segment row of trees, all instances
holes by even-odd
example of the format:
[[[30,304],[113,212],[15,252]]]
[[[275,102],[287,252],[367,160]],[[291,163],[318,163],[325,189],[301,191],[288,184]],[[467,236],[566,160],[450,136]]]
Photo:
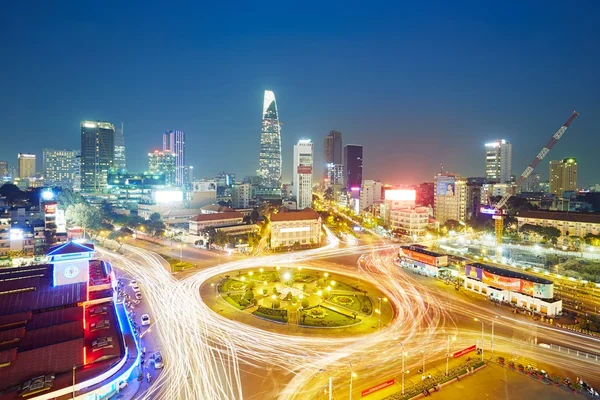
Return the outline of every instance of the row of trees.
[[[551,243],[556,246],[558,239],[561,235],[561,231],[557,228],[553,227],[546,227],[530,224],[524,224],[520,229],[521,233],[529,235],[535,235],[540,236],[543,242]]]

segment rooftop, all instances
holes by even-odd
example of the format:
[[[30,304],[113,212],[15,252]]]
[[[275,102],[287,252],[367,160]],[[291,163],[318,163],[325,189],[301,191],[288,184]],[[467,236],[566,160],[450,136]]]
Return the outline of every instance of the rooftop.
[[[541,278],[516,271],[510,270],[505,269],[484,264],[480,263],[470,263],[466,264],[478,268],[496,275],[505,277],[521,279],[527,281],[540,284],[553,284],[553,282],[547,279]]]
[[[234,210],[233,212],[214,213],[210,214],[200,214],[190,219],[190,221],[201,222],[214,221],[230,219],[237,219],[235,218],[243,219],[243,214]]]
[[[517,218],[544,219],[549,220],[555,220],[569,222],[574,222],[593,223],[600,224],[600,214],[582,213],[567,212],[547,211],[523,211],[516,215]]]
[[[285,211],[271,214],[271,222],[301,221],[302,220],[315,220],[320,218],[320,216],[317,212],[310,208],[305,208],[304,210],[294,211]]]

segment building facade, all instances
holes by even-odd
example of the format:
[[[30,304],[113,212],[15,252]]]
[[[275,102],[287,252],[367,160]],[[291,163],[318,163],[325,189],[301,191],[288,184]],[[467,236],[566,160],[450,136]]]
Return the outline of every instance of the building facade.
[[[360,189],[362,183],[363,161],[363,146],[359,145],[346,145],[344,148],[344,156],[345,182],[346,188],[350,191],[352,191],[354,187]]]
[[[392,230],[401,229],[405,231],[410,237],[415,235],[420,236],[425,235],[427,229],[430,225],[430,220],[433,216],[433,209],[428,206],[420,206],[416,207],[412,207],[399,209],[394,209],[390,210],[390,223],[389,225]]]
[[[562,196],[563,192],[568,191],[575,191],[577,188],[577,161],[573,158],[567,158],[557,161],[550,161],[550,192],[558,196]]]
[[[300,140],[294,147],[293,181],[294,189],[294,195],[296,198],[298,209],[303,209],[312,206],[312,185],[313,163],[313,157],[314,147],[312,142],[309,140]]]
[[[462,177],[452,174],[438,174],[434,179],[435,192],[434,195],[434,216],[437,221],[442,224],[449,220],[464,221],[467,219],[467,189],[466,180]]]
[[[1,178],[6,176],[9,175],[9,171],[8,162],[6,161],[0,161],[0,180],[1,182]]]
[[[236,211],[210,214],[200,214],[189,220],[189,234],[196,236],[202,235],[204,230],[208,228],[213,228],[234,225],[239,225],[243,223],[243,214]]]
[[[342,142],[342,133],[333,129],[325,138],[324,145],[325,178],[330,180],[329,174],[329,170],[335,166],[343,167]],[[332,167],[329,166],[331,163]],[[332,185],[331,180],[329,181]]]
[[[271,235],[270,244],[271,248],[288,247],[292,246],[296,244],[302,246],[319,244],[321,237],[321,217],[317,212],[311,209],[306,209],[298,211],[281,212],[271,215]]]
[[[186,181],[186,171],[189,175],[186,168],[185,151],[185,132],[181,130],[172,130],[163,134],[163,152],[169,152],[175,156],[175,186],[182,186]]]
[[[36,155],[27,153],[18,153],[18,158],[19,178],[23,179],[32,178],[36,177]]]
[[[115,131],[114,142],[114,157],[113,168],[118,171],[122,171],[126,170],[126,150],[125,145],[124,128],[122,123],[121,128]]]
[[[361,185],[360,198],[360,206],[361,210],[365,210],[371,206],[376,202],[381,202],[382,192],[382,184],[380,181],[372,180],[363,180]]]
[[[504,139],[500,139],[485,144],[485,161],[486,179],[501,183],[507,182],[511,180],[512,168],[512,144]]]
[[[543,211],[524,211],[516,215],[519,229],[528,224],[545,227],[553,227],[559,229],[562,236],[572,236],[585,237],[586,234],[600,235],[600,215],[596,214],[578,213]]]
[[[81,121],[81,190],[88,192],[97,192],[106,188],[108,171],[112,168],[114,160],[114,144],[115,128],[113,124],[107,122]]]
[[[76,150],[67,150],[43,149],[43,172],[45,185],[50,186],[60,186],[58,187],[73,189],[79,186],[79,182],[75,182],[80,178],[79,164],[80,156],[80,151]]]
[[[281,142],[281,126],[279,121],[278,112],[275,96],[273,92],[267,90],[264,94],[264,98],[262,120],[261,143],[259,161],[259,167],[257,171],[260,181],[260,187],[274,193],[281,192],[282,181],[282,165]],[[282,193],[279,193],[280,198]]]
[[[164,176],[164,181],[166,186],[176,186],[176,156],[169,151],[160,151],[156,150],[153,152],[148,154],[149,170],[150,174],[160,174]]]
[[[232,208],[245,208],[249,207],[250,201],[253,197],[252,192],[252,186],[246,183],[244,184],[234,185],[231,187],[232,201]]]

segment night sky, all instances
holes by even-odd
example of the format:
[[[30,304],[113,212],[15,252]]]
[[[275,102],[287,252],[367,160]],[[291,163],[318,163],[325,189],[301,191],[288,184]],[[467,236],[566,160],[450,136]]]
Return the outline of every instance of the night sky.
[[[579,160],[579,185],[598,183],[600,136],[600,1],[535,1],[469,2],[397,2],[396,6],[373,2],[255,2],[189,2],[159,6],[147,1],[129,5],[124,2],[21,2],[4,2],[0,14],[0,48],[3,56],[0,71],[0,116],[1,126],[0,159],[15,164],[17,152],[37,152],[41,170],[41,148],[79,148],[79,121],[85,119],[124,122],[129,170],[138,171],[147,168],[147,152],[161,145],[161,132],[170,129],[186,130],[188,163],[194,166],[196,176],[213,176],[222,169],[240,176],[255,174],[258,164],[263,90],[275,91],[283,127],[284,180],[291,180],[292,145],[300,138],[311,138],[316,144],[315,170],[320,171],[324,137],[332,128],[342,132],[344,144],[364,144],[364,178],[396,183],[415,183],[431,180],[441,167],[468,176],[484,175],[484,142],[499,137],[513,142],[513,174],[518,175],[575,109],[581,114],[537,171],[548,175],[548,160],[574,156]]]

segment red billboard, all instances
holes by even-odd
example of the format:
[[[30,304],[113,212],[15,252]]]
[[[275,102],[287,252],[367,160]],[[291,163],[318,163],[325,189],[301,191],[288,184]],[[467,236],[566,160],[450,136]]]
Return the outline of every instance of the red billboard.
[[[500,289],[513,291],[531,295],[533,292],[533,283],[528,281],[523,280],[518,278],[513,278],[500,276],[486,271],[482,271],[482,282],[483,282],[490,286]]]
[[[471,345],[473,346],[468,347],[457,352],[453,353],[453,358],[458,358],[464,355],[474,351],[476,350],[476,345]]]
[[[364,397],[368,395],[388,387],[394,385],[395,381],[395,379],[391,379],[389,380],[381,383],[377,385],[370,388],[366,389],[361,392],[361,397]]]
[[[434,266],[436,266],[436,257],[431,255],[425,254],[415,251],[409,249],[401,248],[400,250],[404,255],[404,256],[413,260],[418,261]]]
[[[45,202],[44,204],[43,202],[44,209],[44,213],[47,215],[52,215],[56,213],[57,205],[57,203],[55,202]]]
[[[297,172],[300,174],[312,174],[312,166],[298,166],[297,168]]]

